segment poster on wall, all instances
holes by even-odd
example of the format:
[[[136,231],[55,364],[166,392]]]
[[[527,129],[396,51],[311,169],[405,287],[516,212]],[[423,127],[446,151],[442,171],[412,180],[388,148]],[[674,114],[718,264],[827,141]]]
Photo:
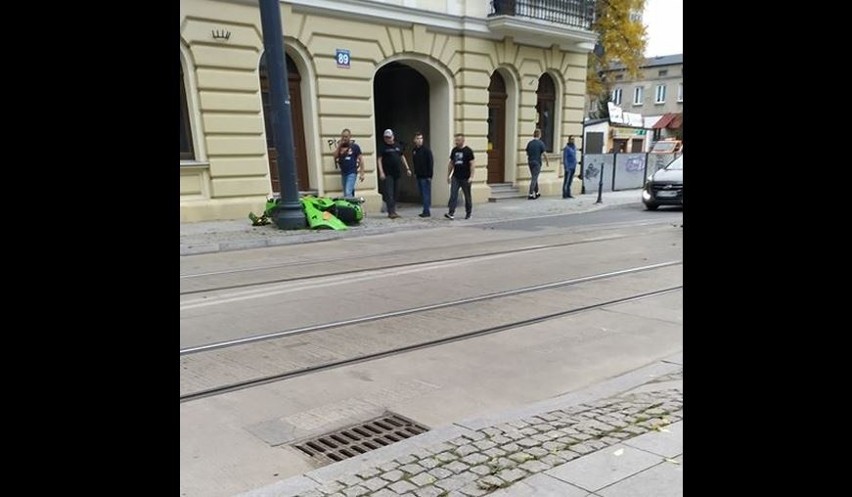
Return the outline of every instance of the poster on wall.
[[[617,191],[621,190],[642,188],[645,180],[645,153],[636,153],[634,154],[620,154],[616,157],[614,177],[615,181],[613,189]]]
[[[613,167],[613,162],[614,154],[587,154],[583,156],[583,184],[586,193],[592,193],[597,192],[600,180],[600,175],[603,174],[603,192],[607,192],[612,191]]]

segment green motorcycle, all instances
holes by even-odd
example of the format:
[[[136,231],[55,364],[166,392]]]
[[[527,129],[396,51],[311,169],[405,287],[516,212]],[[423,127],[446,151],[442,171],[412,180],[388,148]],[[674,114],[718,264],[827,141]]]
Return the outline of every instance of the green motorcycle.
[[[323,229],[346,230],[348,225],[355,225],[360,223],[364,216],[363,209],[361,205],[364,201],[363,197],[351,198],[337,197],[333,198],[325,197],[317,197],[311,195],[300,198],[300,203],[310,229]],[[269,224],[280,199],[271,198],[267,200],[264,214],[259,217],[252,213],[248,215],[254,226]]]

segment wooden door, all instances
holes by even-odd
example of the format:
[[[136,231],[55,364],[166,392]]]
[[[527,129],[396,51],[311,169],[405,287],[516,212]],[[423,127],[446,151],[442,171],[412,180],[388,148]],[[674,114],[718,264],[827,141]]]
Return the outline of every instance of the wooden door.
[[[505,143],[506,105],[507,95],[503,78],[496,71],[492,76],[489,88],[488,119],[488,184],[501,183],[505,182]]]
[[[288,73],[288,86],[290,95],[292,126],[294,145],[294,152],[298,185],[299,191],[309,191],[309,180],[306,154],[304,125],[300,86],[301,78],[295,65],[289,55],[286,57]],[[270,176],[273,192],[280,193],[280,187],[278,165],[278,152],[275,146],[271,114],[271,102],[269,96],[269,87],[268,78],[264,61],[262,60],[260,70],[260,79],[269,163]]]

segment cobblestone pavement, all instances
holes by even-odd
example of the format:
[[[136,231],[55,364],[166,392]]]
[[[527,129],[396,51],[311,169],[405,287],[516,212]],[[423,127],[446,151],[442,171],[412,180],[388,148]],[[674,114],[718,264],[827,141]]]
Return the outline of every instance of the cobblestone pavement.
[[[186,255],[245,249],[355,237],[400,231],[454,226],[461,227],[491,222],[532,217],[588,212],[618,205],[635,204],[641,209],[641,194],[639,189],[607,193],[603,204],[596,204],[596,194],[579,195],[569,200],[551,196],[530,202],[525,199],[511,199],[493,203],[483,203],[475,205],[472,220],[458,218],[452,222],[442,217],[446,209],[439,206],[433,207],[433,216],[429,218],[420,218],[416,215],[422,210],[420,206],[412,204],[399,204],[398,211],[402,217],[389,220],[385,214],[377,213],[368,214],[360,225],[350,227],[345,231],[323,230],[280,230],[274,224],[254,227],[248,219],[186,223],[180,224],[180,255]]]
[[[682,420],[683,399],[682,387],[654,391],[627,393],[597,401],[578,405],[480,429],[459,438],[414,450],[409,454],[383,464],[366,467],[355,473],[344,475],[331,482],[299,494],[300,497],[355,497],[362,496],[385,497],[476,497],[488,494],[580,457]],[[655,379],[648,384],[682,380],[681,370]]]

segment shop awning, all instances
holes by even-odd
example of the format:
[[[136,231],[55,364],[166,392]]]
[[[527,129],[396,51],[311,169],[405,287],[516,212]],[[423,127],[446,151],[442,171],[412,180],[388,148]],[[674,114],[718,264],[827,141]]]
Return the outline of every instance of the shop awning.
[[[665,128],[672,129],[677,129],[681,127],[682,123],[682,113],[666,113],[653,125],[652,129],[661,129]]]

